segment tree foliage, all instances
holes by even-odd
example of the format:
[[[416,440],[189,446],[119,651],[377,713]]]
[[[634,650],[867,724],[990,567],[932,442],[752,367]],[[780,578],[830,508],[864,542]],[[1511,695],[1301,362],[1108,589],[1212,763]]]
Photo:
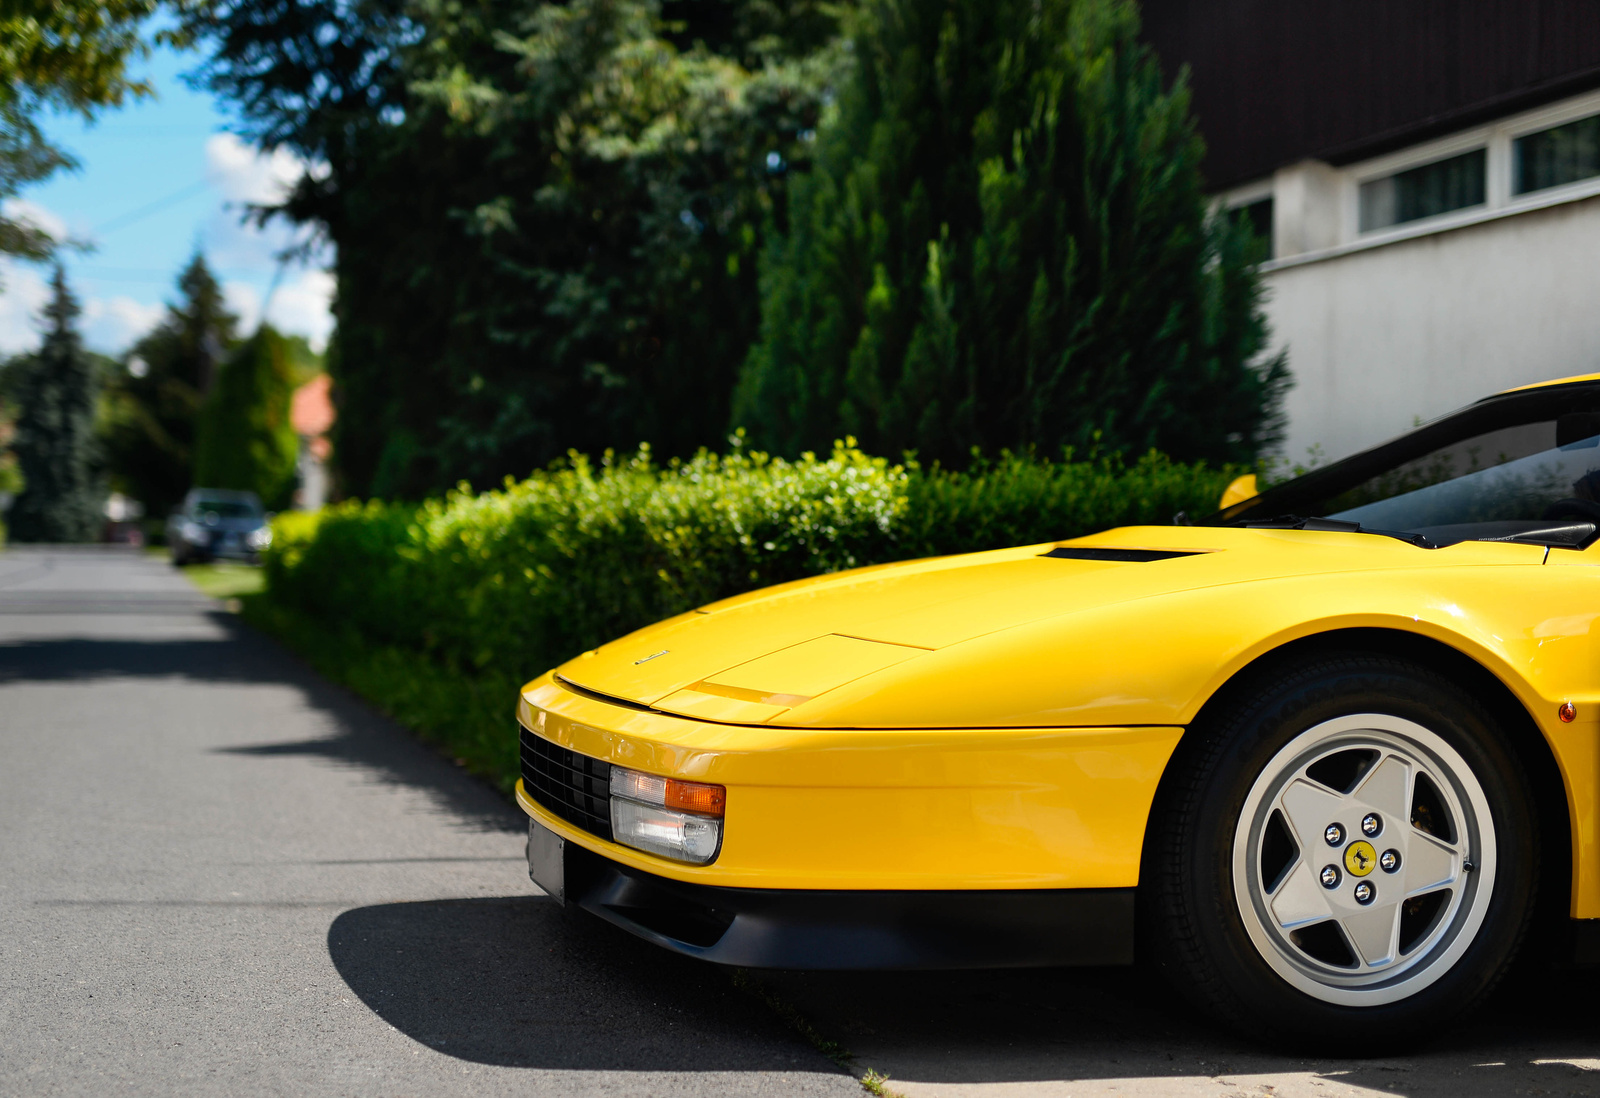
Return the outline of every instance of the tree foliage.
[[[337,328],[328,357],[342,414],[333,439],[345,490],[355,495],[416,498],[467,479],[481,488],[565,454],[650,444],[665,457],[723,444],[730,424],[748,424],[756,441],[791,456],[853,431],[871,450],[965,463],[973,447],[1140,453],[1154,445],[1186,458],[1249,460],[1274,439],[1283,362],[1257,362],[1266,341],[1248,229],[1208,215],[1186,85],[1164,81],[1128,0],[866,0],[863,9],[794,0],[183,0],[184,32],[212,43],[200,80],[237,103],[257,140],[294,149],[312,165],[278,213],[314,227],[336,246]]]
[[[404,12],[381,4],[257,5],[238,1],[194,8],[192,27],[218,42],[205,79],[243,104],[260,140],[283,143],[317,162],[283,210],[321,227],[337,246],[338,328],[329,359],[342,408],[334,446],[349,491],[415,497],[466,478],[485,485],[538,466],[571,448],[592,451],[649,440],[663,454],[686,453],[724,438],[731,384],[759,319],[755,264],[764,223],[781,214],[783,178],[817,122],[832,63],[833,17],[812,0],[681,2],[664,10],[651,0],[479,3],[421,0]]]
[[[166,318],[134,345],[110,383],[106,395],[103,435],[114,488],[143,503],[147,514],[158,517],[172,511],[191,485],[198,416],[221,363],[236,343],[236,318],[225,308],[220,287],[202,256],[195,253],[177,281],[178,299],[168,304]]]
[[[972,448],[1080,446],[1134,454],[1153,447],[1186,459],[1249,461],[1276,437],[1275,405],[1288,377],[1282,360],[1255,363],[1267,340],[1254,264],[1261,256],[1243,224],[1208,216],[1200,168],[1203,153],[1183,79],[1165,85],[1153,53],[1138,41],[1137,8],[1124,0],[871,0],[853,34],[855,68],[842,91],[838,118],[819,138],[815,172],[793,187],[790,231],[776,237],[763,265],[763,329],[741,377],[733,414],[758,443],[788,454],[824,446],[845,430],[871,450],[963,462]]]
[[[12,444],[25,486],[8,511],[9,537],[20,542],[83,542],[97,539],[102,522],[103,485],[94,423],[100,372],[95,358],[85,350],[75,325],[80,309],[67,284],[64,272],[57,266],[52,283],[53,296],[44,313],[47,329],[40,350],[7,364],[7,389],[19,408]]]
[[[24,0],[0,5],[0,202],[13,197],[24,187],[76,163],[69,154],[49,141],[38,126],[39,115],[46,110],[70,110],[92,119],[103,108],[120,106],[127,98],[152,94],[148,83],[130,77],[128,64],[148,53],[140,28],[158,6],[156,0]],[[57,242],[27,217],[0,212],[0,253],[34,259],[46,257]]]
[[[255,492],[268,509],[288,507],[295,486],[298,443],[289,419],[294,380],[290,346],[283,336],[264,324],[254,334],[238,346],[222,365],[215,383],[203,405],[198,422],[193,477],[196,486]]]

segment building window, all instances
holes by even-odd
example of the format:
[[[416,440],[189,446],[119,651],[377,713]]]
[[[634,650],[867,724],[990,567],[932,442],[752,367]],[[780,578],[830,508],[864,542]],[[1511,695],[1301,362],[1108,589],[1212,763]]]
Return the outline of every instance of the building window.
[[[1255,236],[1265,243],[1264,261],[1275,257],[1273,245],[1273,200],[1271,196],[1235,207],[1230,212],[1235,217],[1246,221],[1250,226]]]
[[[1364,233],[1486,203],[1486,150],[1482,148],[1361,184],[1359,192],[1359,230]]]
[[[1600,114],[1518,138],[1513,143],[1513,194],[1523,194],[1600,175]]]

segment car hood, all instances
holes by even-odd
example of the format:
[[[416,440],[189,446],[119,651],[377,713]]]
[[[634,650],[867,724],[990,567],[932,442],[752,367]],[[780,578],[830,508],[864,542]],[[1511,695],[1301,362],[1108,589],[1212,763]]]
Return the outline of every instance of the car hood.
[[[719,602],[644,629],[576,658],[557,669],[559,679],[588,691],[678,715],[743,724],[783,722],[786,713],[834,689],[984,636],[1111,605],[1212,587],[1318,573],[1538,562],[1544,551],[1536,546],[1469,542],[1431,551],[1383,536],[1317,531],[1181,527],[1128,527],[1069,541],[860,569],[786,584]]]

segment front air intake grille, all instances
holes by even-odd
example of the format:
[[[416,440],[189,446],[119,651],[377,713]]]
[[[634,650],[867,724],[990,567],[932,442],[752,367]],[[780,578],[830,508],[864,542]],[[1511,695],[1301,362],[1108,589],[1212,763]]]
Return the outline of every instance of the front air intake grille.
[[[521,774],[524,788],[530,798],[547,810],[580,828],[608,841],[613,839],[610,817],[609,796],[610,763],[577,753],[538,736],[526,728],[521,728]]]

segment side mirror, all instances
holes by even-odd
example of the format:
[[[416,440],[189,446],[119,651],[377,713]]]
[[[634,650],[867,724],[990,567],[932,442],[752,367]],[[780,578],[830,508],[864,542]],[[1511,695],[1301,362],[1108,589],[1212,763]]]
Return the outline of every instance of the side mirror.
[[[1225,509],[1255,497],[1259,494],[1256,474],[1246,474],[1235,479],[1227,487],[1221,497],[1218,509]]]

